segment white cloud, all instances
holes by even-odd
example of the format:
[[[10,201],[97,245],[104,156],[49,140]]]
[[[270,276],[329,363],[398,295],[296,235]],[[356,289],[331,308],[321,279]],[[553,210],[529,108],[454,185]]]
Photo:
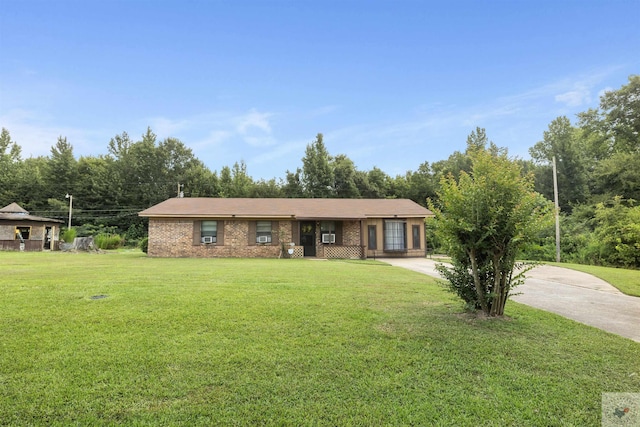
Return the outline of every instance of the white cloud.
[[[269,163],[287,156],[295,152],[300,153],[300,158],[308,141],[302,140],[285,143],[277,143],[269,150],[265,150],[250,160],[251,163],[256,165]],[[294,170],[301,165],[297,163],[288,166],[289,170]]]
[[[4,115],[0,117],[0,127],[6,128],[10,133],[11,137],[21,148],[23,158],[43,156],[49,156],[51,147],[55,145],[60,136],[67,137],[68,142],[72,144],[76,156],[83,155],[97,155],[90,141],[98,136],[98,132],[91,132],[78,128],[50,125],[48,117],[32,111],[15,109],[9,111]]]
[[[480,108],[481,111],[470,112],[467,118],[463,120],[463,124],[472,128],[474,128],[485,121],[498,118],[503,118],[521,113],[523,106],[516,104],[509,104],[503,105],[498,102],[498,105],[490,106],[486,108]]]
[[[407,162],[406,152],[412,151],[414,167],[426,160],[433,162],[445,158],[456,150],[464,150],[467,135],[478,126],[486,128],[489,139],[499,145],[508,147],[511,154],[525,157],[528,148],[537,141],[553,118],[577,112],[589,106],[594,100],[590,94],[614,70],[604,70],[585,75],[555,81],[506,96],[471,105],[452,105],[436,100],[431,104],[417,107],[403,118],[394,121],[363,123],[355,123],[347,127],[328,130],[325,134],[325,142],[332,154],[345,153],[360,167],[366,169],[368,164],[379,163],[381,158],[388,164]],[[393,170],[388,166],[382,166],[388,173]],[[406,153],[401,156],[395,155],[399,151]]]
[[[250,112],[237,118],[238,123],[236,127],[237,132],[247,144],[253,147],[262,147],[274,145],[276,143],[275,139],[271,136],[272,131],[269,119],[272,115],[271,113],[261,113],[255,110],[251,110]]]
[[[271,133],[271,127],[268,120],[271,115],[270,113],[261,113],[254,110],[251,110],[248,114],[241,116],[238,120],[237,130],[242,136],[256,129],[258,129],[268,134]]]
[[[600,85],[605,79],[615,72],[619,71],[622,67],[618,66],[611,66],[609,67],[600,69],[573,79],[564,79],[548,86],[556,91],[554,99],[557,103],[561,103],[568,107],[583,107],[593,102],[592,92],[594,91],[596,86]],[[611,89],[607,87],[599,92],[597,96],[601,96],[605,91]]]
[[[173,120],[168,118],[162,117],[157,117],[149,119],[149,126],[152,130],[152,131],[158,135],[165,135],[169,136],[174,135],[182,130],[189,127],[190,121],[185,119],[177,120]]]
[[[194,142],[192,145],[195,147],[204,147],[208,148],[213,147],[220,145],[233,136],[233,132],[222,130],[212,130],[204,138]]]
[[[578,107],[591,102],[590,90],[584,86],[580,88],[556,95],[554,99],[557,102],[563,103],[570,107]]]
[[[162,139],[169,136],[184,138],[193,145],[204,147],[214,146],[237,139],[251,146],[267,146],[275,144],[275,140],[272,136],[272,130],[269,118],[274,114],[261,112],[251,108],[247,113],[238,114],[227,112],[213,112],[197,114],[192,116],[180,118],[154,117],[147,120],[152,130]]]

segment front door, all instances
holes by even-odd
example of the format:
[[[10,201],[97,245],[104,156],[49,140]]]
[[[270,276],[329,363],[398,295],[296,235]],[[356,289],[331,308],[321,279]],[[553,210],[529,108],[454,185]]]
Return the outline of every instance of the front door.
[[[51,250],[52,231],[52,227],[45,227],[45,231],[44,248],[46,250]]]
[[[316,241],[315,226],[315,222],[312,221],[300,222],[300,243],[303,248],[304,252],[304,256],[315,257],[316,255]]]

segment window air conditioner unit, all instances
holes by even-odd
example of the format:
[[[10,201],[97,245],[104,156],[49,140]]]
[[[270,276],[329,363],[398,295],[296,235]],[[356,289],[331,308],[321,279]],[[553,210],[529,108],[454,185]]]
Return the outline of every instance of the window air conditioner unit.
[[[202,236],[201,242],[207,244],[214,243],[215,241],[214,237],[212,236],[204,236],[203,238]]]
[[[258,236],[257,242],[260,243],[268,243],[270,241],[270,237],[268,236]]]
[[[328,234],[322,234],[322,243],[326,244],[329,243],[335,243],[335,234],[331,234],[327,233]]]

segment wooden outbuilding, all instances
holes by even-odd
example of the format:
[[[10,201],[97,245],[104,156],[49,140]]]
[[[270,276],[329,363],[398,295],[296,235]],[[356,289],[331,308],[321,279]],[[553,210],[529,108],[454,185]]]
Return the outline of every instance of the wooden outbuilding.
[[[56,249],[57,241],[59,240],[60,228],[64,221],[30,215],[29,212],[16,203],[13,203],[0,209],[0,250],[33,251],[52,250]]]

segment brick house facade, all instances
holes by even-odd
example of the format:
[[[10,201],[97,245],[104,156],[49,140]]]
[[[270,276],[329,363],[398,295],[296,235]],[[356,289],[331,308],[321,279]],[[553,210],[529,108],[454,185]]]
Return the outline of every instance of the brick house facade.
[[[231,199],[209,198],[173,198],[139,213],[140,217],[149,217],[149,236],[148,255],[154,257],[248,257],[271,258],[281,257],[358,258],[400,256],[405,257],[425,256],[426,250],[424,223],[426,218],[432,215],[430,211],[409,200],[363,199]]]

